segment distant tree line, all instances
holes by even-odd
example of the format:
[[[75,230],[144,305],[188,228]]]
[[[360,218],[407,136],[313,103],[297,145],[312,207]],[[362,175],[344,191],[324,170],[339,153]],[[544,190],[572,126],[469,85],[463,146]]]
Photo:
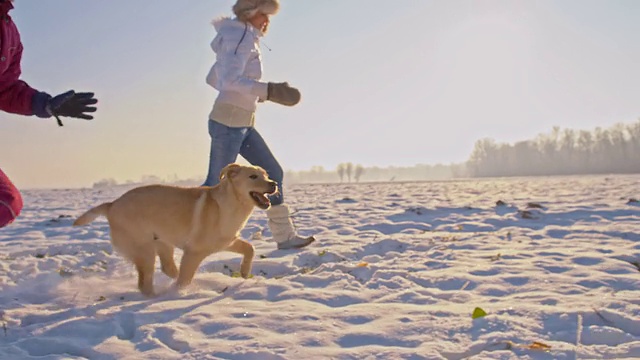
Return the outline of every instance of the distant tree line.
[[[567,175],[619,173],[621,174],[640,173],[640,119],[636,122],[627,125],[619,123],[609,128],[597,128],[593,131],[565,129],[554,127],[550,133],[539,135],[533,139],[512,143],[499,143],[489,138],[478,140],[467,162],[457,164],[417,165],[409,167],[365,167],[351,163],[340,163],[334,172],[317,165],[307,171],[287,172],[285,178],[288,182],[299,183],[380,181],[404,181],[441,180],[454,178]]]
[[[112,178],[103,179],[93,183],[91,188],[106,188],[118,186],[126,186],[130,187],[153,184],[167,184],[183,186],[197,186],[198,182],[198,179],[179,179],[176,173],[165,178],[162,178],[156,175],[144,175],[138,180],[128,180],[123,182],[119,182]]]
[[[621,173],[640,173],[640,120],[629,125],[617,124],[607,129],[597,128],[593,131],[562,129],[555,126],[550,134],[542,134],[533,140],[521,141],[513,144],[497,143],[491,139],[483,139],[476,142],[474,149],[467,163],[468,176],[475,177],[523,176],[590,174]]]
[[[355,182],[373,182],[439,180],[450,179],[456,177],[464,177],[466,169],[465,164],[437,165],[429,165],[419,164],[414,166],[402,167],[393,166],[387,167],[365,167],[359,164],[347,163],[340,163],[335,170],[328,170],[321,166],[313,166],[310,170],[296,171],[287,171],[285,174],[285,182],[290,183],[325,183],[344,182],[348,183]]]
[[[567,175],[619,173],[621,174],[640,173],[640,119],[636,122],[626,125],[620,123],[605,129],[599,127],[592,131],[565,129],[554,127],[550,133],[539,135],[533,139],[512,143],[499,143],[489,138],[478,140],[468,160],[462,163],[428,165],[420,164],[413,166],[367,167],[349,162],[341,163],[334,169],[328,170],[321,166],[313,166],[309,170],[285,172],[285,183],[292,183],[379,182],[400,181],[443,180],[454,178]],[[127,181],[121,184],[113,179],[103,179],[93,184],[93,188],[155,183],[168,183],[186,186],[196,186],[201,182],[200,178],[181,180],[175,175],[162,179],[154,175],[145,175],[138,181]]]

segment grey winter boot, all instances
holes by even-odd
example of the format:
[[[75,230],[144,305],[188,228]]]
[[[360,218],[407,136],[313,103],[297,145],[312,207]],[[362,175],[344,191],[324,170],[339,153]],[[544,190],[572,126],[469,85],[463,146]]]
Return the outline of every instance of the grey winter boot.
[[[305,237],[299,236],[294,229],[293,223],[290,217],[290,211],[287,205],[279,205],[271,206],[267,211],[268,221],[268,225],[271,231],[274,240],[278,245],[278,249],[293,249],[305,247],[315,241],[314,236]]]

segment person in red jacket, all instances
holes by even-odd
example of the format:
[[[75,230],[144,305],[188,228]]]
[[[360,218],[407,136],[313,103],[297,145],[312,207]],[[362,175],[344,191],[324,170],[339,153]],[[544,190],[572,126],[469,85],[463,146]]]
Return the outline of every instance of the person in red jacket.
[[[77,93],[72,90],[53,97],[47,93],[36,90],[20,79],[21,71],[21,60],[23,48],[18,30],[8,13],[13,7],[12,0],[0,0],[0,110],[10,113],[45,118],[55,117],[61,127],[60,116],[90,120],[94,118],[89,113],[96,112],[94,93]],[[5,173],[0,168],[0,228],[12,223],[22,210],[23,204],[21,194]]]

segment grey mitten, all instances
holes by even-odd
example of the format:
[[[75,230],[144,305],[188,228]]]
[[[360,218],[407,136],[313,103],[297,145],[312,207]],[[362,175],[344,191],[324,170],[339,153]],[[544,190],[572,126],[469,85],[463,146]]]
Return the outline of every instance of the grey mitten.
[[[268,91],[267,100],[287,106],[293,106],[299,103],[301,99],[301,94],[299,90],[290,86],[287,82],[281,83],[274,83],[270,82],[268,85]]]

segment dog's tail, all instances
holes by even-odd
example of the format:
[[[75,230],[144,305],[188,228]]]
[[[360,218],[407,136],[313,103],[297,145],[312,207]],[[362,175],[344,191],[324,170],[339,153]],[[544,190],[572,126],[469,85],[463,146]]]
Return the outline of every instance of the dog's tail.
[[[97,217],[102,216],[106,216],[112,204],[111,202],[107,202],[100,205],[89,210],[83,214],[74,221],[73,226],[78,226],[85,225],[94,221]]]

